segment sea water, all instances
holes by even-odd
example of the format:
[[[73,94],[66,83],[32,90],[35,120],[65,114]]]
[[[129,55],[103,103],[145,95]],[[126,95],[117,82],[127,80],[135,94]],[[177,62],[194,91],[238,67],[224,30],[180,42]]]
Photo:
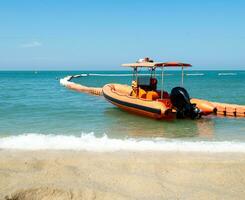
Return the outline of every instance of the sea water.
[[[132,80],[131,71],[6,71],[0,71],[0,148],[5,149],[13,148],[18,149],[73,149],[95,151],[130,150],[152,150],[165,151],[169,150],[184,151],[210,151],[223,152],[228,151],[245,152],[245,118],[231,118],[211,116],[196,120],[189,119],[168,121],[149,119],[122,111],[105,100],[103,96],[95,96],[72,91],[60,85],[59,79],[68,75],[85,74],[91,74],[74,80],[82,85],[101,87],[107,83],[115,83],[130,84]],[[184,87],[188,90],[191,97],[201,98],[213,101],[245,105],[245,71],[223,71],[185,71]],[[173,87],[181,85],[181,73],[177,71],[165,71],[164,82],[164,90],[170,92]],[[157,88],[161,88],[160,83]]]

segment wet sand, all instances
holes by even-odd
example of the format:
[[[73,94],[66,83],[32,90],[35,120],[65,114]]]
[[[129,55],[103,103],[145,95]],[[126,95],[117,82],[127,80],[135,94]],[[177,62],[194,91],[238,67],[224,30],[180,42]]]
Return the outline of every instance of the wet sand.
[[[243,199],[245,196],[245,154],[217,153],[205,153],[143,152],[122,152],[100,153],[76,151],[30,151],[0,150],[0,199],[12,199],[16,200],[33,199],[37,200],[42,199],[56,200],[71,199],[141,199],[228,199]]]

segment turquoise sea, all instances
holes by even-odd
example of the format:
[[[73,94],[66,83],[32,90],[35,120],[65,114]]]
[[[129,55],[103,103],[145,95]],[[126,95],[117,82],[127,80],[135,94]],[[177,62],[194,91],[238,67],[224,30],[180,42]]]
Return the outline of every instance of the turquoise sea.
[[[228,118],[211,116],[196,120],[185,120],[163,121],[155,120],[130,114],[120,110],[109,103],[101,96],[95,96],[74,92],[60,85],[59,79],[69,75],[88,73],[93,75],[77,79],[75,81],[85,85],[98,87],[108,83],[119,83],[130,84],[132,79],[129,71],[9,71],[0,71],[0,148],[11,148],[44,149],[48,148],[65,149],[81,149],[90,150],[94,148],[110,148],[119,147],[114,150],[127,149],[137,150],[138,146],[142,150],[147,149],[151,150],[157,147],[156,149],[166,148],[170,145],[169,149],[180,149],[181,144],[190,145],[195,144],[197,149],[201,148],[200,144],[204,145],[207,150],[216,146],[216,144],[229,145],[224,147],[228,149],[233,145],[238,145],[237,148],[245,151],[245,118]],[[241,104],[245,106],[245,71],[223,71],[186,71],[184,85],[191,97],[203,98],[212,101]],[[180,71],[166,71],[164,79],[164,89],[170,92],[171,88],[180,85]]]

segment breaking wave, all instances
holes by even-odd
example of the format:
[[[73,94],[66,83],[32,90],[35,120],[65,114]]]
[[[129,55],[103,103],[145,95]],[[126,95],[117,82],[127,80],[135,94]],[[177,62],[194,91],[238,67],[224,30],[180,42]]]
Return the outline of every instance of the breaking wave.
[[[111,74],[99,74],[93,73],[90,73],[86,74],[80,74],[83,76],[98,76],[107,77],[105,76],[112,77],[117,77],[130,76],[131,78],[132,74],[132,73],[130,74],[115,74],[117,73]],[[138,76],[149,76],[152,74],[141,73],[143,74],[138,74]],[[169,76],[174,74],[164,74],[164,76]],[[156,74],[157,76],[161,76],[161,74]]]
[[[232,76],[237,75],[237,73],[218,73],[219,76]]]
[[[245,143],[241,142],[229,141],[186,141],[174,139],[165,139],[161,138],[147,139],[137,139],[133,138],[119,139],[114,139],[110,138],[106,135],[100,137],[96,137],[93,133],[87,134],[83,134],[80,136],[57,135],[53,135],[37,134],[32,133],[28,134],[23,134],[21,135],[4,137],[0,138],[0,149],[10,149],[33,150],[78,150],[100,152],[127,151],[157,151],[192,152],[240,152],[245,153]]]
[[[186,76],[203,76],[205,74],[203,73],[187,73]]]

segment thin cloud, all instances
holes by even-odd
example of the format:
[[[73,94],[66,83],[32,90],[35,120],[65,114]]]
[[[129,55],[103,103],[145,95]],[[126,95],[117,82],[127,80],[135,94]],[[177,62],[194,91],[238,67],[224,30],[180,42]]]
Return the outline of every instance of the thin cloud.
[[[24,44],[21,45],[22,48],[30,48],[43,46],[41,45],[43,44],[37,41],[32,41],[32,42]]]

